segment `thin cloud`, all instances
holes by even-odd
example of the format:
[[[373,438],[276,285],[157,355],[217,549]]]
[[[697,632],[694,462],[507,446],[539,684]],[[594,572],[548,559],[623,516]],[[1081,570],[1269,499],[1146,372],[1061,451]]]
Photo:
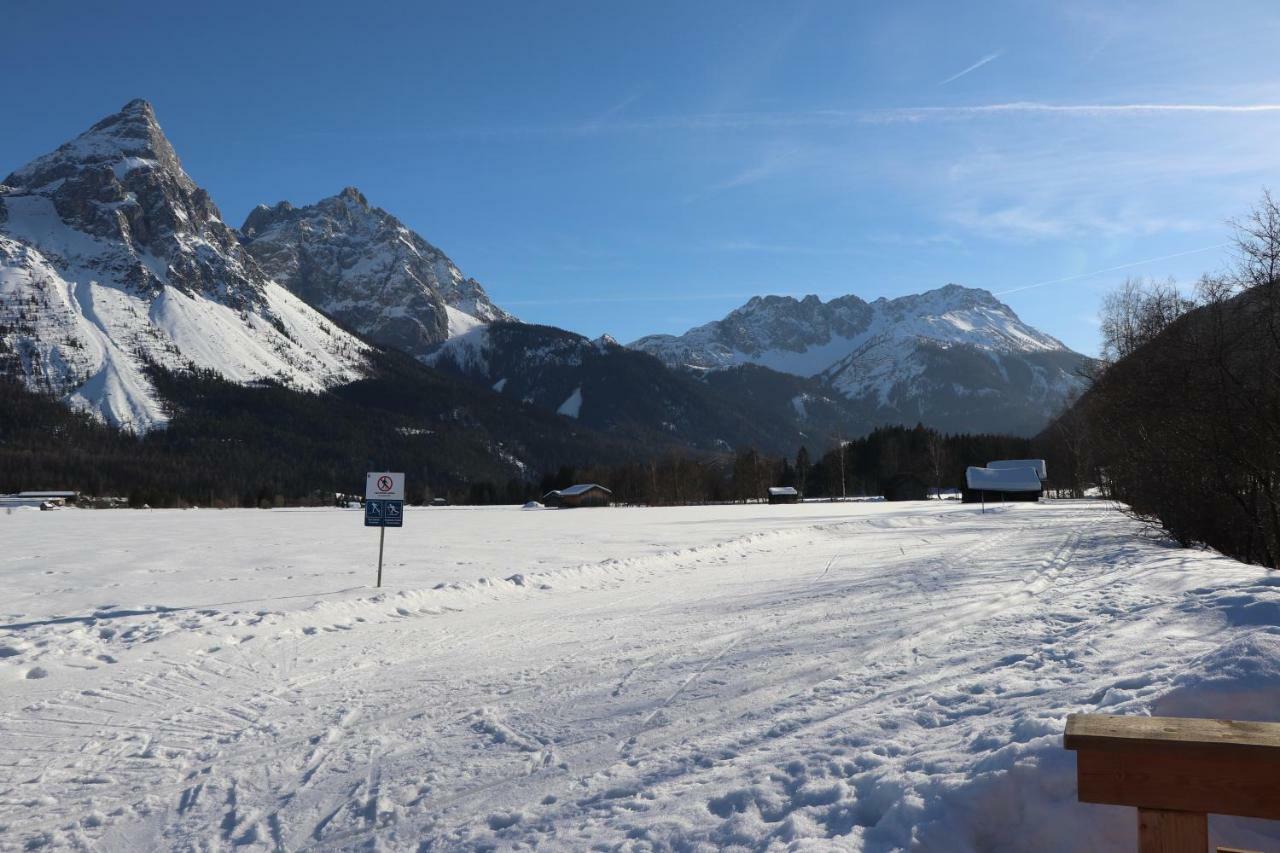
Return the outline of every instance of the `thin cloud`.
[[[1179,103],[1083,104],[1050,104],[1035,102],[1012,102],[1005,103],[963,106],[931,106],[896,108],[863,113],[866,120],[883,122],[904,121],[922,121],[932,119],[958,119],[1011,114],[1050,114],[1091,117],[1116,115],[1173,114],[1251,114],[1280,112],[1280,104],[1232,104]]]
[[[599,128],[616,119],[632,104],[640,98],[641,94],[638,90],[621,99],[592,119],[582,123],[581,128],[586,132]]]
[[[1091,117],[1173,114],[1231,115],[1280,113],[1280,104],[1133,103],[1127,104],[1047,104],[1034,101],[960,106],[924,106],[875,109],[819,109],[791,112],[737,112],[678,114],[628,118],[613,114],[568,124],[452,127],[402,133],[361,129],[300,131],[295,136],[317,138],[408,140],[439,138],[490,140],[536,136],[585,137],[612,134],[670,132],[726,132],[777,129],[840,128],[863,124],[882,124],[936,120],[960,120],[1007,115],[1055,115]]]
[[[966,68],[941,81],[940,86],[944,86],[957,80],[975,71],[1000,57],[1004,51],[997,51],[984,56],[974,63]]]
[[[1231,245],[1230,243],[1221,243],[1213,245],[1185,251],[1131,262],[1089,272],[1017,287],[993,293],[996,297],[1048,286],[1080,280],[1156,262],[1202,253],[1224,248]]]

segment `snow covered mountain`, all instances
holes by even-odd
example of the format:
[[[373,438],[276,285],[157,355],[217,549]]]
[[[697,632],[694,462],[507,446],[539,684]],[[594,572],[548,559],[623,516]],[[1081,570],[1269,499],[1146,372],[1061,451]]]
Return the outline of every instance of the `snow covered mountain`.
[[[421,356],[443,341],[484,323],[516,319],[493,304],[478,281],[464,277],[454,263],[443,253],[384,210],[371,206],[358,190],[350,186],[337,195],[299,209],[285,200],[272,207],[261,205],[251,211],[240,231],[245,246],[267,273],[305,301],[378,344]]]
[[[1077,372],[1088,360],[1057,340],[1022,322],[1013,311],[985,290],[949,285],[921,294],[867,302],[851,294],[825,303],[812,294],[801,300],[777,296],[756,297],[724,318],[693,329],[681,336],[655,335],[636,340],[631,347],[654,355],[672,367],[707,372],[749,364],[816,379],[866,410],[875,423],[923,423],[947,430],[1035,433],[1083,384]]]
[[[666,366],[652,356],[621,346],[607,335],[594,340],[557,328],[518,323],[497,323],[475,328],[448,341],[424,359],[427,364],[491,389],[506,397],[577,420],[578,424],[609,434],[624,433],[639,441],[658,436],[700,449],[725,450],[748,445],[787,455],[816,435],[825,441],[833,432],[867,426],[866,419],[839,395],[827,395],[821,383],[754,367],[722,372],[723,382],[710,382]]]
[[[0,186],[0,373],[16,377],[31,389],[51,393],[118,426],[142,432],[164,424],[170,416],[147,371],[151,365],[170,370],[209,369],[242,384],[271,379],[302,390],[318,391],[363,375],[367,348],[263,273],[222,219],[207,193],[187,176],[147,101],[135,100],[70,142],[9,175]]]

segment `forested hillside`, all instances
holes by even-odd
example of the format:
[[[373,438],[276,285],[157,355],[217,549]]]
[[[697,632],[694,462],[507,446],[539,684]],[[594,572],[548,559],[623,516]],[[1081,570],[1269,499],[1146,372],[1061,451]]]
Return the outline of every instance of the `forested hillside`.
[[[421,366],[405,355],[374,352],[374,376],[319,395],[268,383],[248,388],[207,372],[153,372],[152,379],[173,408],[169,427],[140,436],[114,429],[10,381],[0,382],[0,491],[41,488],[77,489],[90,494],[130,496],[132,504],[227,506],[332,501],[334,491],[357,491],[369,467],[397,466],[409,474],[410,499],[417,501],[438,494],[465,501],[476,491],[518,501],[541,472],[571,461],[581,464],[644,458],[663,452],[662,436],[626,434],[609,438],[550,414],[490,393]]]

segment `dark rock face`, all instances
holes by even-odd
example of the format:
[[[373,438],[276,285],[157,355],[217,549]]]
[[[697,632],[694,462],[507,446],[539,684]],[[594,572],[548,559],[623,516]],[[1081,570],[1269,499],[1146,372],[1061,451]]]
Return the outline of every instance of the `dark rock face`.
[[[422,357],[438,344],[476,324],[515,319],[494,305],[476,280],[465,278],[449,258],[386,212],[370,205],[359,191],[349,186],[337,195],[300,209],[287,202],[254,208],[241,228],[243,244],[268,274],[310,304],[381,345]]]
[[[790,297],[768,296],[754,297],[744,307],[733,312],[720,323],[719,340],[725,345],[749,354],[775,348],[798,352],[811,345],[827,341],[834,337],[852,337],[865,329],[872,319],[872,310],[869,304],[856,296],[848,295],[824,303],[814,294],[799,300]]]
[[[188,177],[147,101],[134,100],[84,133],[5,178],[0,194],[0,206],[9,207],[32,195],[50,200],[62,224],[119,246],[122,251],[100,253],[92,262],[141,295],[156,291],[166,283],[187,293],[207,295],[240,309],[261,305],[265,278],[240,246],[232,229],[226,226],[208,194]]]

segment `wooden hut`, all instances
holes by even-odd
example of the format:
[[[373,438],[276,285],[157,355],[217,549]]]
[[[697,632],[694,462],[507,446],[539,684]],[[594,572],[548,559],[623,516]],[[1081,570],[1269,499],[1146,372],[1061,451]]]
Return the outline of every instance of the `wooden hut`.
[[[609,506],[612,498],[612,491],[598,484],[578,484],[562,489],[550,491],[544,495],[541,501],[545,506],[563,508],[598,507]]]
[[[768,504],[794,504],[799,502],[799,493],[794,487],[786,486],[768,487]]]

